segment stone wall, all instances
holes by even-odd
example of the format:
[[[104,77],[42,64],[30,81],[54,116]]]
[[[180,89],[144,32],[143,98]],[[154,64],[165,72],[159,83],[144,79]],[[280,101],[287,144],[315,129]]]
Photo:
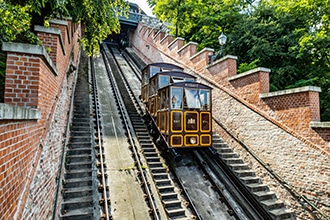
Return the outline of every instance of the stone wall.
[[[322,213],[330,214],[330,183],[329,179],[330,173],[330,146],[329,142],[330,132],[330,122],[320,122],[319,103],[319,96],[320,89],[316,87],[306,87],[269,93],[269,79],[270,69],[260,67],[238,75],[236,69],[236,63],[237,57],[228,55],[208,65],[210,55],[214,54],[214,50],[210,48],[205,48],[197,53],[195,42],[189,42],[183,45],[184,39],[180,38],[175,39],[171,36],[144,25],[141,22],[135,32],[130,36],[132,49],[147,63],[158,62],[166,62],[178,64],[184,68],[186,72],[199,76],[199,80],[213,87],[213,113],[214,119],[213,128],[244,160],[270,187],[286,205],[294,210],[299,219],[313,219],[322,216],[305,202],[310,202],[320,209]],[[307,197],[306,201],[301,200],[302,196]],[[273,175],[265,169],[272,170]]]
[[[59,170],[64,143],[70,101],[76,72],[72,70],[72,66],[77,66],[79,59],[79,48],[78,39],[80,35],[80,26],[72,24],[71,20],[65,21],[52,20],[50,24],[57,27],[46,27],[36,26],[35,29],[44,46],[15,43],[3,43],[2,50],[7,52],[6,74],[4,103],[0,103],[0,186],[0,213],[1,219],[49,219],[53,212],[59,174]]]

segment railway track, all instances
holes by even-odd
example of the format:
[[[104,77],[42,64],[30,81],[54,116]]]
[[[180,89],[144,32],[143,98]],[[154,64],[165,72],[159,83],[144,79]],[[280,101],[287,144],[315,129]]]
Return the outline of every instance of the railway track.
[[[179,207],[180,203],[181,203],[178,199],[182,193],[186,201],[185,203],[189,204],[189,208],[192,212],[194,216],[190,216],[190,218],[199,219],[215,219],[219,218],[228,219],[234,219],[234,217],[231,217],[229,212],[227,206],[222,204],[218,202],[218,192],[215,193],[215,201],[210,199],[209,197],[205,198],[203,205],[212,206],[212,211],[208,210],[206,212],[205,207],[198,207],[203,210],[197,211],[194,201],[201,199],[197,197],[190,197],[190,193],[186,191],[185,186],[179,175],[176,173],[176,169],[170,166],[164,166],[165,162],[161,160],[163,160],[159,155],[158,149],[154,145],[151,141],[151,138],[146,130],[145,125],[143,125],[143,134],[142,138],[138,138],[144,153],[145,158],[146,158],[155,182],[158,188],[158,191],[163,199],[163,203],[166,209],[167,213],[170,218],[177,216],[179,217],[184,216],[184,210]],[[177,191],[171,182],[172,180],[167,178],[171,175],[174,176],[175,183],[179,186],[181,193]],[[116,46],[112,50],[114,54],[119,54],[119,51],[116,51]],[[197,171],[191,176],[196,176],[196,174],[201,172]],[[140,131],[137,129],[137,135],[140,136]],[[127,102],[128,106],[132,106],[134,105]],[[126,81],[125,83],[121,83],[121,85],[128,84]],[[135,106],[139,107],[136,100]],[[131,98],[124,98],[124,100],[128,100]],[[141,116],[138,116],[139,120],[141,121]],[[207,184],[212,187],[212,183]],[[167,162],[171,159],[167,158]],[[213,213],[205,213],[208,211]],[[122,92],[124,88],[120,90]],[[170,168],[171,172],[168,172]],[[211,215],[214,218],[210,218]],[[200,174],[201,176],[204,174]],[[191,182],[195,182],[194,180]],[[174,204],[177,206],[176,208]],[[204,190],[207,191],[208,189]]]
[[[131,124],[133,130],[131,131],[127,128],[128,136],[134,136],[137,138],[137,142],[130,140],[131,147],[135,160],[136,165],[139,169],[145,192],[147,196],[153,219],[158,219],[161,215],[157,210],[163,209],[169,219],[190,219],[188,216],[187,209],[182,206],[182,202],[177,191],[175,192],[176,188],[170,178],[159,151],[153,143],[146,126],[141,116],[144,114],[138,103],[138,100],[128,85],[128,83],[122,75],[120,65],[116,60],[116,56],[120,56],[120,52],[114,47],[110,48],[112,52],[108,51],[108,47],[104,47],[104,55],[109,63],[109,70],[111,81],[118,86],[118,91],[120,91],[120,96],[124,106],[123,112],[124,118],[125,116],[124,111],[126,111],[129,119],[125,126],[127,127]],[[154,180],[157,192],[155,194],[161,198],[161,208],[152,202],[155,199],[152,194],[152,189],[149,189],[149,186]],[[144,176],[144,172],[141,167],[145,165],[140,162],[140,156],[143,156],[147,167],[153,179],[148,178],[148,176]],[[142,155],[137,153],[142,151]]]
[[[104,148],[103,137],[110,128],[101,123],[104,109],[108,108],[107,105],[99,106],[98,86],[111,87],[111,92],[106,96],[100,91],[102,98],[113,97],[125,135],[133,163],[133,169],[136,169],[137,177],[145,202],[141,207],[147,206],[149,219],[220,219],[272,219],[290,219],[291,216],[275,211],[281,209],[277,201],[272,201],[266,194],[273,196],[264,186],[256,186],[260,182],[259,178],[247,176],[251,173],[244,164],[238,163],[240,159],[231,151],[224,148],[224,143],[214,138],[214,150],[207,154],[196,152],[191,156],[185,156],[184,162],[178,162],[168,157],[168,153],[159,148],[155,145],[142,117],[146,112],[137,97],[140,86],[130,86],[129,77],[134,77],[140,79],[138,71],[130,59],[123,59],[122,52],[116,46],[103,44],[102,55],[104,59],[103,64],[109,83],[107,85],[104,79],[95,79],[94,62],[91,58],[91,75],[89,80],[88,74],[79,76],[75,93],[74,106],[74,113],[72,121],[70,141],[65,158],[65,170],[62,193],[63,199],[61,206],[61,219],[111,219],[116,208],[112,208],[111,202],[113,203],[109,188],[109,170],[106,152]],[[260,210],[253,210],[248,201],[252,198],[245,200],[240,196],[234,195],[232,188],[245,187],[244,193],[259,198]],[[235,177],[216,170],[221,170],[226,165],[226,172],[232,172],[244,184],[233,185],[230,179]],[[128,76],[124,68],[131,68],[132,76]],[[112,122],[113,127],[118,127],[118,123]],[[261,198],[269,198],[264,200],[263,204]]]
[[[294,219],[293,215],[291,211],[286,209],[283,202],[279,201],[274,193],[270,191],[267,185],[263,184],[260,178],[254,175],[255,174],[243,161],[233,150],[216,135],[213,138],[213,150],[208,152],[208,159],[205,161],[200,163],[200,167],[203,167],[205,163],[210,163],[211,168],[207,170],[216,170],[218,171],[211,171],[222,175],[217,175],[217,180],[220,180],[224,182],[229,191],[232,195],[228,197],[223,195],[220,189],[217,190],[220,196],[222,201],[229,199],[226,202],[228,207],[228,211],[234,215],[239,219],[244,219],[248,218],[253,219]],[[138,62],[139,58],[133,53],[126,56]],[[213,188],[219,188],[216,183],[212,180]],[[209,180],[213,174],[209,174],[205,170],[205,176],[209,176]],[[223,183],[220,183],[222,190],[224,187]],[[238,203],[232,202],[236,199]],[[131,50],[127,49],[128,53]],[[139,66],[144,66],[140,64]]]

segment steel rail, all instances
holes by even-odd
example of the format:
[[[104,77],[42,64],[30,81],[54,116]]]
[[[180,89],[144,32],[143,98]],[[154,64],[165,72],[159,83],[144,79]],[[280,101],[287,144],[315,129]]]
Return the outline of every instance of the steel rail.
[[[133,71],[135,75],[139,80],[141,83],[142,79],[141,72],[132,60],[130,56],[128,55],[127,55],[126,51],[122,50],[120,50],[121,52],[121,54],[127,63]]]
[[[96,121],[97,137],[98,143],[97,141],[100,158],[100,164],[102,189],[103,200],[103,205],[104,209],[105,219],[108,220],[110,219],[108,208],[108,200],[106,183],[105,179],[104,164],[103,156],[104,157],[102,150],[101,132],[100,125],[100,117],[98,112],[97,101],[97,88],[96,84],[95,71],[94,66],[93,59],[91,56],[90,60],[91,66],[93,93],[94,103],[94,108]]]
[[[119,111],[123,117],[122,119],[126,129],[130,145],[132,146],[133,152],[137,162],[138,169],[141,175],[142,180],[148,199],[149,204],[151,207],[152,212],[155,220],[160,220],[155,202],[153,201],[153,197],[151,191],[150,191],[148,182],[141,164],[134,140],[132,136],[130,128],[129,123],[125,116],[126,115],[124,107],[125,106],[122,99],[115,79],[114,78],[110,65],[108,61],[108,58],[103,48],[102,47],[101,51],[105,64],[109,79],[114,89],[114,94],[118,102]],[[116,63],[117,68],[121,73],[121,70],[116,60],[117,59],[114,59]]]
[[[192,201],[192,200],[189,195],[189,194],[185,188],[183,183],[177,174],[174,168],[170,166],[169,167],[169,168],[175,179],[176,179],[177,183],[182,191],[182,193],[184,196],[188,201],[189,205],[188,205],[194,215],[196,220],[202,220],[202,218],[198,212],[197,209]],[[120,53],[124,56],[124,58],[131,68],[133,67],[134,62],[126,53],[126,51]],[[141,76],[136,73],[134,69],[134,72],[140,82],[142,81]],[[162,156],[167,159],[165,160],[171,160],[171,158],[166,154]],[[149,114],[147,110],[145,113],[145,114]],[[172,152],[169,153],[173,154]],[[168,148],[170,147],[168,146],[167,146]],[[130,63],[132,62],[133,64]],[[151,116],[150,118],[152,118]]]
[[[193,150],[192,154],[194,157],[196,162],[197,162],[204,173],[204,174],[208,176],[208,180],[211,182],[214,187],[215,191],[224,199],[220,201],[223,201],[230,210],[227,212],[232,211],[231,215],[234,215],[236,219],[241,219],[239,220],[248,219],[245,213],[242,209],[237,203],[233,197],[232,199],[232,194],[227,188],[226,184],[225,184],[220,180],[223,176],[220,178],[215,173],[211,174],[211,173],[213,169],[212,167],[206,165],[212,161],[214,160],[211,158],[204,158],[201,151]],[[217,179],[217,183],[213,178],[215,175]],[[206,168],[208,167],[209,169]]]

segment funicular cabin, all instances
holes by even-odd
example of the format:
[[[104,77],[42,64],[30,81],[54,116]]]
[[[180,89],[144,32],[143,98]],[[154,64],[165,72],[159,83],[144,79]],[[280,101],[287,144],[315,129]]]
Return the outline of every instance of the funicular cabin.
[[[212,137],[211,132],[212,128],[211,103],[211,89],[210,87],[196,81],[196,77],[184,72],[176,66],[172,66],[172,64],[149,64],[143,71],[142,96],[142,100],[147,107],[150,114],[153,118],[160,132],[164,137],[169,146],[174,148],[193,147],[209,147],[212,143]]]

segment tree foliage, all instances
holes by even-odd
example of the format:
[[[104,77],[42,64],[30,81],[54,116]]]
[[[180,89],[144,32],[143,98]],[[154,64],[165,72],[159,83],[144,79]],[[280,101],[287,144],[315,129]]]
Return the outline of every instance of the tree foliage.
[[[154,14],[163,21],[171,23],[170,29],[172,34],[176,36],[183,36],[188,40],[198,42],[200,48],[214,46],[218,49],[218,37],[221,32],[227,32],[231,27],[239,21],[239,13],[241,5],[235,0],[228,1],[228,0],[221,1],[217,0],[173,0],[165,0],[159,1],[153,0],[148,2],[154,4]]]
[[[15,41],[19,40],[28,42],[37,43],[35,34],[33,36],[33,29],[34,25],[43,25],[48,19],[55,18],[64,18],[70,16],[74,22],[82,22],[85,28],[85,35],[82,37],[81,42],[86,52],[90,55],[99,51],[99,42],[108,35],[114,32],[119,32],[120,27],[117,15],[123,11],[128,11],[129,4],[124,0],[48,0],[0,0],[0,11],[4,18],[0,23],[0,43],[4,41]]]
[[[321,87],[322,91],[320,95],[321,101],[321,114],[322,120],[330,120],[330,18],[330,0],[265,0],[261,1],[245,0],[177,0],[173,1],[167,0],[149,0],[148,2],[154,5],[154,14],[162,20],[172,23],[171,33],[184,38],[188,41],[194,41],[199,43],[200,48],[209,47],[218,50],[220,46],[217,40],[219,34],[223,31],[228,36],[223,54],[232,54],[238,56],[238,64],[241,70],[245,70],[256,65],[271,68],[271,88],[278,90],[309,85]]]
[[[123,13],[128,12],[129,7],[128,3],[123,0],[92,0],[94,1],[86,0],[71,0],[69,9],[72,16],[76,21],[81,21],[85,26],[85,35],[82,39],[81,42],[85,49],[90,54],[99,52],[99,43],[104,39],[111,33],[119,33],[120,27],[118,16]]]
[[[29,30],[31,19],[28,12],[32,6],[26,5],[24,6],[7,4],[2,0],[0,0],[0,14],[2,15],[2,19],[0,21],[0,42],[11,41],[16,41],[18,37],[20,39],[25,37],[31,41],[35,42],[37,41],[36,37],[33,37],[33,33]]]

